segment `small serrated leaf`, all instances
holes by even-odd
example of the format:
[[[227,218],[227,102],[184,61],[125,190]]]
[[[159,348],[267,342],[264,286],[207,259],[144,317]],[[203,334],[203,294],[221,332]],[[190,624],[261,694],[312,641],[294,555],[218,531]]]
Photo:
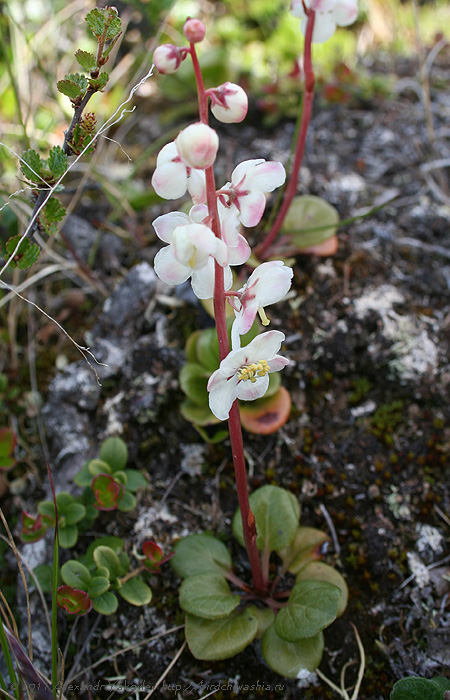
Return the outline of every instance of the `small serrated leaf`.
[[[108,27],[106,36],[106,40],[109,41],[117,37],[121,30],[122,25],[121,20],[117,15],[110,22]],[[111,17],[111,10],[114,8],[108,8]]]
[[[57,224],[59,222],[64,218],[66,211],[64,207],[58,199],[54,197],[51,197],[43,209],[40,216],[40,221],[46,233],[50,236],[56,234],[58,229]]]
[[[67,170],[68,162],[67,156],[64,151],[60,146],[55,146],[50,150],[48,159],[47,164],[55,179],[61,178]]]
[[[26,269],[32,266],[38,259],[40,252],[39,246],[35,243],[31,243],[29,239],[23,239],[21,242],[17,252],[14,254],[17,245],[21,238],[20,234],[11,238],[6,242],[5,249],[6,254],[5,256],[8,261],[13,254],[14,257],[10,264],[12,267],[16,267],[20,269]]]
[[[85,19],[91,32],[98,38],[102,36],[105,26],[105,16],[103,12],[96,8],[95,8],[87,14]]]
[[[72,100],[74,100],[84,95],[88,87],[88,83],[87,79],[84,75],[77,73],[65,75],[64,78],[57,83],[57,87],[60,92],[68,97]]]
[[[32,182],[40,182],[40,176],[42,177],[43,162],[39,154],[31,148],[22,153],[22,160],[20,166],[21,171],[26,178]]]
[[[75,57],[77,61],[80,65],[86,72],[90,72],[94,68],[95,68],[97,64],[95,55],[89,52],[80,49],[75,52]]]
[[[97,78],[93,79],[89,79],[89,87],[93,90],[101,91],[106,85],[109,79],[109,74],[105,72],[101,72]]]

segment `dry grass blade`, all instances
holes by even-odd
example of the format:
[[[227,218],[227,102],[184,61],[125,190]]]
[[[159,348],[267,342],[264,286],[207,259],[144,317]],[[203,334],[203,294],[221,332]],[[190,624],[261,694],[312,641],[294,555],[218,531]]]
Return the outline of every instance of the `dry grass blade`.
[[[180,648],[166,669],[160,677],[150,692],[145,696],[144,700],[148,700],[153,694],[160,684],[166,677],[178,660],[183,652],[188,642],[185,640]]]

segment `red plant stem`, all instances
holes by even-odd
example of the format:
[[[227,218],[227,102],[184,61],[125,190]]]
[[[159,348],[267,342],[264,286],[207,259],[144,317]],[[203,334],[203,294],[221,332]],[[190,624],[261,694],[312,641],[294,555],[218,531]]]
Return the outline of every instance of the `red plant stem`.
[[[295,149],[294,161],[284,195],[282,204],[270,232],[261,244],[257,246],[254,252],[260,259],[264,259],[268,250],[279,232],[297,189],[298,176],[303,158],[305,148],[306,138],[312,112],[315,78],[312,65],[311,45],[315,19],[315,11],[309,10],[305,35],[304,54],[304,65],[305,85],[302,103],[302,114],[297,143]]]
[[[256,545],[256,533],[255,520],[250,508],[249,501],[242,433],[238,403],[236,399],[231,409],[228,422],[238,498],[242,519],[244,540],[251,567],[254,588],[255,592],[263,593],[265,589],[260,557]],[[226,318],[226,301],[224,285],[224,269],[215,261],[214,302],[214,309],[216,328],[219,345],[219,356],[220,362],[227,356],[230,350]],[[205,168],[207,200],[208,209],[211,220],[211,228],[217,238],[221,239],[221,234],[217,203],[215,181],[213,167]],[[208,125],[208,116],[207,97],[199,64],[195,49],[195,45],[191,42],[190,49],[197,85],[200,121]]]

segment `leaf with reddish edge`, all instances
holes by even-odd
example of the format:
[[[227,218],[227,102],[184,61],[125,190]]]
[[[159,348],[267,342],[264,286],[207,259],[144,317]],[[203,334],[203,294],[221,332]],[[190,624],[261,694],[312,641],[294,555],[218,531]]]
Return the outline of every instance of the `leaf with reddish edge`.
[[[96,500],[94,507],[99,510],[110,511],[117,509],[119,503],[124,493],[125,488],[123,484],[117,483],[111,475],[107,474],[100,474],[92,480],[91,487]]]
[[[16,460],[13,455],[14,450],[17,443],[17,438],[14,432],[9,428],[5,427],[0,429],[0,469],[4,469],[7,470],[12,468],[16,464]]]
[[[240,402],[240,414],[242,427],[249,432],[256,434],[270,434],[275,432],[285,424],[289,418],[291,407],[291,398],[289,393],[286,388],[280,387],[277,393],[273,396],[261,399],[256,402]]]
[[[148,570],[154,573],[160,573],[160,566],[168,561],[174,554],[174,552],[170,553],[169,555],[163,556],[163,551],[154,541],[148,540],[142,545],[142,549],[146,558],[143,562],[143,566]]]
[[[66,585],[58,587],[57,596],[57,602],[58,606],[64,609],[69,615],[82,616],[88,613],[92,608],[92,602],[88,594],[84,591],[78,589],[74,589]]]
[[[26,543],[31,543],[36,542],[43,538],[50,523],[48,518],[46,518],[39,514],[35,517],[23,510],[21,516],[22,526],[20,533],[22,541]]]

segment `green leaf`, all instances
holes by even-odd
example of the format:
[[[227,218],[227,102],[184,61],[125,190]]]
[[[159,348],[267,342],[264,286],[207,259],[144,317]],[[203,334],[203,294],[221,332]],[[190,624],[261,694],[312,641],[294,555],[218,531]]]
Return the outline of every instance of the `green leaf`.
[[[323,554],[322,552],[324,544],[330,541],[330,537],[324,532],[315,528],[307,527],[299,527],[296,532],[294,537],[288,547],[281,549],[277,552],[281,559],[285,568],[287,567],[290,573],[296,574],[311,561],[322,558]]]
[[[225,578],[219,573],[212,572],[191,576],[184,580],[180,588],[180,595],[179,600],[181,608],[187,612],[199,617],[209,619],[216,619],[228,616],[240,604],[240,598],[237,594],[232,594],[229,586]]]
[[[199,363],[211,373],[219,367],[219,351],[217,335],[215,328],[209,328],[203,331],[202,331],[197,339],[196,348],[197,359]]]
[[[88,78],[89,87],[93,90],[101,91],[106,85],[109,80],[109,74],[105,72],[101,72],[97,78]]]
[[[227,571],[231,569],[232,564],[231,557],[225,545],[219,540],[207,534],[200,534],[198,535],[191,535],[178,541],[173,548],[175,553],[170,561],[173,568],[179,577],[184,578],[210,572],[219,573],[224,570]]]
[[[186,625],[185,630],[186,638],[190,651],[197,660],[220,660],[230,658],[244,650],[255,638],[258,627],[258,621],[256,616],[248,609],[239,614],[235,613],[227,617],[215,620],[209,620],[189,614],[186,615]]]
[[[128,571],[130,566],[130,559],[128,555],[124,552],[122,552],[118,554],[120,565],[120,576],[124,576]]]
[[[99,538],[95,541],[90,544],[87,550],[86,555],[86,565],[90,567],[94,564],[94,553],[97,548],[101,546],[111,549],[117,556],[123,551],[124,547],[124,543],[123,539],[116,536],[104,536],[106,537]]]
[[[290,206],[280,231],[288,235],[292,252],[295,252],[303,248],[319,244],[330,238],[336,233],[339,221],[339,216],[337,210],[322,198],[311,195],[301,195],[294,198]],[[317,230],[307,230],[317,228]]]
[[[66,521],[68,525],[72,525],[76,524],[83,519],[86,513],[86,509],[82,504],[78,503],[73,503],[66,507],[65,513]]]
[[[90,463],[85,463],[81,470],[75,475],[74,480],[75,484],[81,487],[90,487],[92,480],[93,476],[89,470],[88,465]]]
[[[53,502],[49,501],[41,501],[38,505],[37,509],[39,514],[46,516],[49,518],[54,519],[55,515],[54,505]]]
[[[49,155],[47,162],[49,168],[55,179],[55,180],[59,179],[63,176],[67,169],[68,165],[68,159],[66,154],[63,149],[59,146],[55,146],[50,150]]]
[[[48,236],[55,235],[58,231],[57,223],[63,219],[66,213],[64,206],[61,203],[56,197],[51,197],[43,209],[40,215],[40,221],[43,226]]]
[[[97,66],[97,62],[96,57],[94,54],[78,49],[75,54],[75,57],[80,66],[87,72],[89,72]]]
[[[65,514],[66,508],[74,502],[74,497],[67,492],[62,491],[56,494],[56,503],[59,514]]]
[[[69,526],[59,528],[59,543],[61,547],[66,549],[74,547],[77,541],[78,535],[78,529],[76,525],[67,525]]]
[[[111,474],[118,470],[123,470],[127,464],[128,458],[128,449],[126,444],[120,437],[108,437],[102,444],[100,450],[99,459],[111,466]]]
[[[61,576],[64,582],[65,583],[73,588],[87,591],[91,580],[91,576],[89,570],[80,562],[76,560],[68,560],[61,568]]]
[[[180,412],[185,419],[197,426],[203,426],[214,425],[221,422],[209,409],[209,404],[200,407],[193,403],[190,399],[185,399],[180,406]],[[223,439],[228,435],[228,431],[225,431]]]
[[[95,562],[98,567],[106,567],[110,574],[110,579],[115,580],[120,574],[120,562],[117,555],[110,547],[101,545],[93,550],[93,557]]]
[[[143,473],[137,470],[128,469],[125,470],[126,480],[126,487],[128,491],[135,492],[140,488],[146,488],[147,484],[147,481]]]
[[[275,619],[275,615],[274,611],[270,608],[265,607],[263,608],[259,608],[255,605],[252,605],[247,608],[247,610],[256,616],[258,620],[258,628],[256,636],[256,639],[262,639],[266,630],[272,625]]]
[[[138,606],[147,605],[152,600],[152,592],[148,585],[146,584],[140,579],[136,577],[129,580],[118,589],[118,592],[125,600],[133,605]]]
[[[78,73],[66,75],[63,80],[57,81],[57,90],[72,100],[79,100],[86,92],[89,85],[86,77]]]
[[[92,459],[88,464],[88,469],[92,476],[97,476],[101,474],[111,474],[112,472],[111,466],[105,461],[100,459]]]
[[[106,615],[110,615],[114,613],[117,609],[118,605],[118,600],[115,594],[109,591],[108,591],[97,597],[92,600],[94,610],[101,614]]]
[[[52,567],[47,564],[39,564],[32,570],[43,593],[50,593],[52,589]]]
[[[260,551],[266,547],[271,551],[277,550],[287,546],[292,540],[298,527],[300,508],[297,498],[290,492],[277,486],[267,485],[254,492],[250,497],[250,507],[255,517],[258,536],[256,542],[257,546]],[[235,512],[232,525],[233,533],[243,547],[244,542],[240,509]]]
[[[286,641],[278,636],[275,629],[275,625],[271,625],[264,634],[261,645],[261,650],[264,658],[268,665],[277,673],[287,678],[296,678],[301,674],[305,672],[312,672],[319,666],[322,656],[324,648],[324,644],[323,633],[321,632],[314,637],[293,643]]]
[[[109,41],[113,39],[121,32],[121,28],[122,24],[120,19],[117,15],[117,10],[113,7],[109,7],[104,10],[107,14],[107,18],[108,28],[106,38]]]
[[[96,575],[90,581],[89,585],[87,589],[88,594],[91,599],[95,598],[101,595],[106,592],[109,588],[110,582],[108,577]]]
[[[17,252],[14,254],[15,249],[22,236],[18,235],[11,238],[6,242],[5,249],[6,254],[5,257],[8,261],[13,254],[14,255],[11,266],[21,269],[26,269],[32,266],[36,262],[39,257],[40,249],[38,245],[25,238],[21,241]]]
[[[105,14],[100,10],[95,8],[89,12],[85,18],[89,28],[94,35],[98,38],[102,36],[105,26]]]
[[[289,642],[295,642],[312,637],[329,625],[336,619],[338,602],[341,595],[340,589],[332,584],[322,581],[312,581],[306,580],[294,585],[286,607],[279,611],[275,621],[275,628],[278,636]]]
[[[41,178],[44,164],[39,154],[32,149],[22,152],[22,159],[20,164],[20,168],[24,176],[31,182],[42,184]]]
[[[179,375],[179,380],[180,386],[183,391],[194,404],[198,407],[208,407],[209,398],[208,397],[207,385],[211,372],[197,363],[191,363],[187,362],[182,368]]]
[[[390,700],[443,700],[445,690],[450,690],[450,680],[441,678],[431,679],[430,680],[416,677],[402,679],[396,682],[390,695]],[[447,681],[446,685],[442,685],[442,681]]]
[[[324,581],[332,584],[338,587],[341,593],[338,603],[337,610],[337,617],[343,614],[346,608],[348,600],[348,588],[344,578],[335,568],[319,561],[313,561],[302,568],[296,578],[296,583],[306,580],[311,581]]]
[[[126,490],[122,497],[117,506],[118,510],[122,512],[129,512],[133,510],[136,506],[137,501],[134,495]]]

